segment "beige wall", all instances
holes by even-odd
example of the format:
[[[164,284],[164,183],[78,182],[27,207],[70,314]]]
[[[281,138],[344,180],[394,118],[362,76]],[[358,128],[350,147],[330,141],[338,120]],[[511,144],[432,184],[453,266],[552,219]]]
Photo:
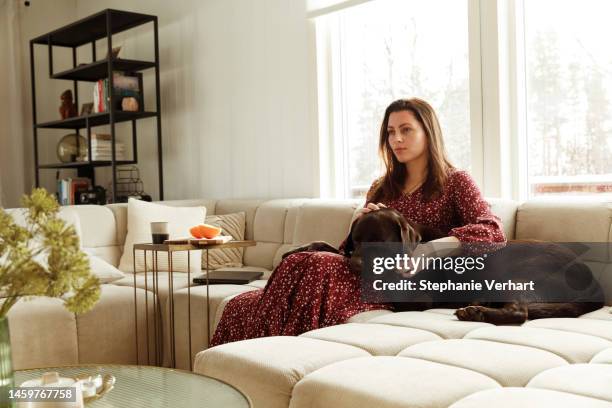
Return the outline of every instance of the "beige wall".
[[[30,8],[21,7],[26,122],[24,126],[26,159],[24,166],[27,187],[33,184],[32,134],[30,123],[29,39],[105,8],[123,9],[157,15],[159,19],[165,199],[204,197],[274,197],[318,196],[316,101],[316,69],[314,57],[314,31],[305,16],[305,2],[300,0],[182,0],[178,2],[126,0],[56,0],[50,1],[33,1]],[[68,81],[53,81],[48,78],[46,47],[37,47],[37,65],[38,121],[58,119],[59,94],[73,84]],[[146,191],[157,197],[157,174],[154,118],[139,122],[139,164]],[[126,58],[153,59],[151,29],[144,27],[114,37],[114,42],[123,46],[121,55]],[[55,146],[60,137],[70,131],[45,131],[41,132],[40,162],[55,162]],[[145,75],[145,107],[153,111],[155,104],[153,70]],[[71,60],[70,53],[60,50],[54,53],[56,71],[67,68]],[[55,171],[43,171],[42,185],[54,190]],[[81,103],[91,99],[91,84],[83,83],[80,89]],[[107,187],[111,171],[101,168],[96,175],[103,186]],[[79,62],[89,62],[91,47],[83,47],[79,52]],[[119,125],[120,137],[129,137],[130,127]],[[98,41],[98,56],[104,55],[106,44]],[[60,176],[69,176],[75,172],[64,170]]]
[[[3,163],[0,169],[3,173],[2,181],[3,197],[2,205],[6,207],[18,206],[20,197],[34,185],[34,167],[32,135],[29,39],[68,23],[76,17],[76,0],[32,1],[31,7],[25,7],[23,1],[6,0],[14,3],[9,6],[7,2],[2,5],[2,22],[0,47],[4,56],[13,55],[0,63],[0,123],[2,159]],[[68,86],[65,81],[48,82],[38,88],[38,102],[39,117],[58,118],[59,94]],[[52,131],[42,134],[41,161],[48,162],[55,159],[55,139],[66,131]],[[41,47],[35,55],[42,61],[36,68],[36,83],[48,77],[47,50]],[[53,187],[54,171],[45,171],[42,175],[46,183]],[[19,51],[6,54],[13,45],[9,32],[17,38]],[[7,15],[14,12],[17,18]]]

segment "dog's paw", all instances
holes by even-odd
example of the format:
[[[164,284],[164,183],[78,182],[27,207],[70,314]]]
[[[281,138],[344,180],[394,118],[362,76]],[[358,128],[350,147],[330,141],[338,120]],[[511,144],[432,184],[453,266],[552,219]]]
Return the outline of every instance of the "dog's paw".
[[[455,314],[459,320],[464,321],[471,321],[482,322],[485,320],[484,313],[481,306],[469,306],[455,310]]]

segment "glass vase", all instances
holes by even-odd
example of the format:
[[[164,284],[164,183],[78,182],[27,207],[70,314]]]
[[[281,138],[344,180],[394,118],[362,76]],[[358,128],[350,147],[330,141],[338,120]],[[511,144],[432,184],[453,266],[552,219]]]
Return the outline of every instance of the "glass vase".
[[[8,318],[5,316],[0,318],[0,407],[5,407],[10,408],[14,407],[13,401],[9,399],[9,391],[14,385],[10,340],[9,325]]]

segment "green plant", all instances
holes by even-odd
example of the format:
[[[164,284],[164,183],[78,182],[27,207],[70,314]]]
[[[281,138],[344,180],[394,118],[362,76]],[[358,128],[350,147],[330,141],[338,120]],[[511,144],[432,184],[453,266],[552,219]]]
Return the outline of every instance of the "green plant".
[[[88,257],[80,250],[78,237],[74,227],[68,224],[58,216],[59,206],[55,198],[44,189],[36,188],[29,196],[25,195],[22,200],[22,206],[26,208],[26,226],[20,226],[4,209],[0,208],[0,292],[4,301],[0,307],[0,318],[6,316],[9,310],[22,296],[44,296],[62,298],[67,309],[74,313],[81,313],[90,310],[100,297],[100,284],[98,279],[90,273]]]

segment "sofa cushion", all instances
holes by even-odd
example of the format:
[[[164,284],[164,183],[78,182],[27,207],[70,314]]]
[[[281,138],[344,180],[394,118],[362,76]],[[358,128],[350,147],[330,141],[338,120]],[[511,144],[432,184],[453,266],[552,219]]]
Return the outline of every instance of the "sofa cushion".
[[[266,285],[268,281],[267,279],[259,279],[246,284],[246,286],[251,286],[259,289],[263,289]]]
[[[69,208],[78,216],[82,237],[82,246],[85,248],[97,248],[118,245],[117,238],[117,231],[115,218],[113,212],[105,206],[95,205],[76,205]]]
[[[381,408],[420,407],[441,408],[477,391],[499,387],[498,383],[485,375],[466,369],[417,359],[381,356],[375,357],[354,358],[328,365],[317,370],[304,377],[294,388],[290,408],[322,408],[333,407],[337,408],[374,407]]]
[[[121,254],[123,251],[123,247],[127,234],[127,203],[115,203],[113,204],[107,204],[105,207],[109,209],[113,214],[115,220],[116,232],[116,240],[117,244],[121,247]]]
[[[442,314],[450,316],[452,316],[456,313],[454,312],[458,309],[442,308],[432,308],[434,309],[429,309],[425,310],[426,312],[431,313],[435,313]]]
[[[571,363],[576,363],[587,362],[596,354],[602,350],[612,346],[611,342],[602,338],[585,334],[572,332],[531,327],[501,326],[481,328],[468,333],[465,337],[467,339],[473,339],[486,340],[537,348],[551,352],[563,358]]]
[[[393,312],[389,310],[385,309],[379,309],[375,310],[371,310],[359,313],[355,315],[348,319],[347,323],[365,323],[370,321],[377,317],[385,315],[393,314]]]
[[[482,391],[470,395],[451,405],[449,408],[488,408],[492,407],[501,408],[540,408],[544,407],[565,408],[603,408],[610,407],[609,403],[605,401],[581,396],[569,393],[532,388],[511,388],[506,388]]]
[[[544,328],[585,334],[603,338],[612,342],[612,321],[584,318],[586,319],[574,318],[549,318],[543,319],[533,320],[525,323],[523,326]]]
[[[86,313],[76,316],[76,320],[78,340],[78,362],[82,364],[91,363],[106,364],[152,364],[154,356],[153,324],[154,314],[154,306],[150,292],[147,304],[145,304],[145,290],[137,289],[136,294],[138,305],[138,360],[136,349],[136,331],[134,319],[134,290],[130,287],[111,285],[101,285],[101,298],[93,309]],[[147,318],[149,322],[149,349],[150,361],[147,360],[146,325]]]
[[[564,359],[550,352],[530,347],[479,340],[459,339],[451,339],[421,343],[411,346],[400,352],[398,356],[415,358],[468,369],[481,373],[494,379],[503,386],[525,386],[534,375],[550,368],[567,365]]]
[[[191,343],[192,359],[198,352],[207,348],[208,340],[208,333],[206,329],[207,312],[206,291],[206,285],[200,285],[176,290],[174,294],[174,317],[176,344],[176,367],[189,370],[189,323],[191,323]],[[217,285],[209,285],[210,305],[210,322],[211,326],[210,333],[214,333],[216,316],[220,316],[225,305],[224,300],[245,292],[256,290],[255,286],[219,284]],[[169,355],[166,350],[164,361],[169,362]],[[167,304],[165,314],[166,316],[169,312]],[[166,324],[166,330],[169,334],[169,328]],[[167,342],[170,336],[166,336]],[[187,303],[190,296],[191,301]],[[188,319],[191,314],[191,320]]]
[[[216,206],[218,200],[212,199],[183,199],[181,200],[175,200],[157,201],[154,203],[162,204],[167,206],[176,207],[206,207],[206,215],[216,214]]]
[[[69,225],[73,226],[78,237],[80,241],[80,245],[83,246],[83,233],[80,220],[78,215],[74,209],[77,206],[63,206],[59,208],[58,217],[63,220]],[[27,225],[27,210],[24,208],[15,208],[13,209],[5,209],[6,213],[10,215],[16,224],[23,227]]]
[[[283,259],[283,255],[288,252],[293,250],[299,247],[299,245],[291,244],[281,244],[277,249],[273,259],[272,262],[272,269],[274,269],[280,264]]]
[[[606,306],[605,306],[600,309],[596,310],[592,312],[581,315],[580,318],[585,319],[594,319],[612,321],[612,307]]]
[[[522,204],[517,210],[517,218],[516,239],[522,239],[529,238],[557,242],[608,242],[612,240],[611,234],[612,214],[612,203],[596,202],[589,200],[567,200],[535,199]],[[603,262],[610,262],[609,254],[603,252],[597,260]]]
[[[112,283],[114,285],[126,287],[135,287],[140,289],[144,289],[152,293],[154,290],[154,285],[156,286],[159,297],[160,306],[164,307],[170,293],[170,287],[169,272],[163,271],[158,272],[156,276],[150,271],[145,274],[143,273],[134,275],[132,274],[126,276]],[[173,290],[176,291],[187,287],[189,282],[188,277],[193,278],[197,274],[189,274],[191,275],[180,273],[173,273],[172,286]],[[195,284],[191,283],[191,287]]]
[[[272,267],[276,268],[281,261],[283,254],[294,249],[298,247],[299,245],[293,243],[294,235],[295,231],[295,227],[297,216],[300,206],[305,202],[307,202],[307,199],[301,199],[300,203],[296,203],[296,205],[288,208],[285,219],[283,237],[283,243],[278,249],[274,257]]]
[[[258,211],[258,221],[256,231],[259,230],[259,222],[265,218],[259,218],[259,212],[266,215],[266,219],[271,217],[275,212],[277,214],[276,219],[278,220],[282,219],[282,224],[278,229],[279,225],[277,221],[273,222],[274,228],[274,237],[270,236],[274,242],[279,242],[280,246],[276,247],[276,251],[273,256],[272,263],[270,269],[276,268],[280,262],[284,253],[297,247],[293,242],[295,227],[295,222],[300,205],[314,200],[310,199],[282,199],[280,200],[271,200],[260,207]],[[260,236],[256,234],[256,239],[259,241]],[[282,210],[282,217],[279,216]]]
[[[134,257],[133,248],[134,244],[151,242],[150,222],[168,221],[168,230],[170,238],[190,237],[189,229],[193,226],[202,223],[205,218],[206,212],[205,207],[172,207],[129,198],[128,205],[128,230],[119,267],[123,271],[130,272],[143,272],[145,267],[144,251],[136,251],[135,266],[136,270],[134,271]],[[186,272],[188,267],[188,254],[184,252],[178,252],[173,255],[172,262],[174,271]],[[201,264],[201,251],[189,251],[190,267],[192,271],[199,271]],[[158,256],[158,270],[168,270],[168,257],[163,253]],[[152,252],[147,251],[147,264],[150,269],[152,262]]]
[[[207,251],[202,251],[202,269],[217,269],[225,267],[242,267],[243,256],[244,248],[220,248]],[[222,235],[229,235],[235,240],[244,240],[245,224],[245,212],[220,215],[207,215],[205,223],[207,224],[214,225],[222,228]],[[207,255],[208,257],[208,266],[207,263]]]
[[[89,261],[91,273],[99,279],[100,283],[108,283],[124,278],[125,274],[112,265],[101,258],[97,256],[90,254],[86,248],[84,251],[87,255]]]
[[[487,323],[460,321],[454,316],[439,313],[421,312],[399,312],[380,316],[368,321],[368,323],[388,324],[397,326],[410,327],[429,331],[434,333],[443,338],[461,338],[471,331],[482,327],[493,326]]]
[[[602,363],[608,364],[612,364],[612,347],[607,349],[606,349],[597,354],[592,358],[590,362],[593,363],[603,364]]]
[[[302,337],[306,337],[346,344],[361,348],[373,355],[382,355],[393,356],[410,345],[435,340],[439,340],[442,338],[433,333],[423,330],[411,328],[378,324],[351,323],[343,324],[310,331],[301,335]]]
[[[547,370],[539,374],[532,379],[527,386],[536,388],[567,392],[593,398],[606,400],[612,403],[612,365],[606,364],[573,364],[563,367],[559,367]]]
[[[83,248],[84,252],[93,255],[118,268],[121,256],[123,250],[123,246],[115,245],[110,246],[92,247],[87,247]]]
[[[27,300],[21,299],[9,310],[8,315],[13,367],[15,370],[32,368],[57,366],[78,364],[78,345],[76,319],[74,314],[66,310],[61,299],[44,297],[34,297]]]
[[[194,365],[194,372],[212,377],[227,382],[249,396],[255,407],[278,408],[286,408],[295,397],[291,395],[294,386],[306,375],[320,368],[335,362],[369,355],[366,351],[352,346],[303,337],[295,337],[276,336],[248,340],[224,344],[198,353]]]
[[[216,214],[226,214],[238,212],[245,212],[246,217],[245,240],[257,240],[257,245],[245,248],[243,258],[243,265],[262,267],[266,269],[271,269],[272,261],[275,252],[280,244],[277,242],[267,242],[255,237],[255,233],[262,229],[262,232],[267,229],[266,222],[256,224],[256,217],[259,211],[260,206],[264,205],[268,202],[264,200],[234,199],[225,199],[217,201],[216,210]],[[283,220],[277,220],[277,222],[283,222]],[[274,230],[274,226],[269,227]]]
[[[244,258],[244,264],[246,265],[259,267],[268,270],[272,270],[274,257],[278,250],[281,244],[272,242],[257,241],[256,246],[245,247]]]
[[[293,243],[297,245],[301,245],[315,241],[321,240],[327,242],[337,248],[347,236],[350,229],[350,224],[354,211],[359,205],[359,201],[335,200],[313,200],[300,206],[296,217],[295,229]]]
[[[253,237],[258,242],[257,246],[245,248],[245,263],[249,265],[264,267],[271,270],[276,266],[275,259],[280,247],[291,241],[292,237],[288,241],[285,232],[287,220],[287,215],[291,209],[301,204],[305,199],[278,199],[266,201],[259,205],[255,214],[253,224]]]
[[[128,203],[116,203],[114,204],[107,204],[105,207],[109,209],[113,214],[115,219],[117,238],[117,243],[121,248],[121,252],[123,251],[123,247],[127,234],[127,213]],[[173,200],[157,202],[157,203],[173,207],[206,207],[206,214],[215,214],[216,200],[204,199],[192,199],[190,200]]]
[[[239,212],[245,212],[246,220],[245,235],[245,239],[250,240],[254,240],[254,221],[256,212],[259,206],[263,204],[266,200],[256,199],[224,199],[220,200],[217,200],[215,207],[215,214],[227,214]]]

